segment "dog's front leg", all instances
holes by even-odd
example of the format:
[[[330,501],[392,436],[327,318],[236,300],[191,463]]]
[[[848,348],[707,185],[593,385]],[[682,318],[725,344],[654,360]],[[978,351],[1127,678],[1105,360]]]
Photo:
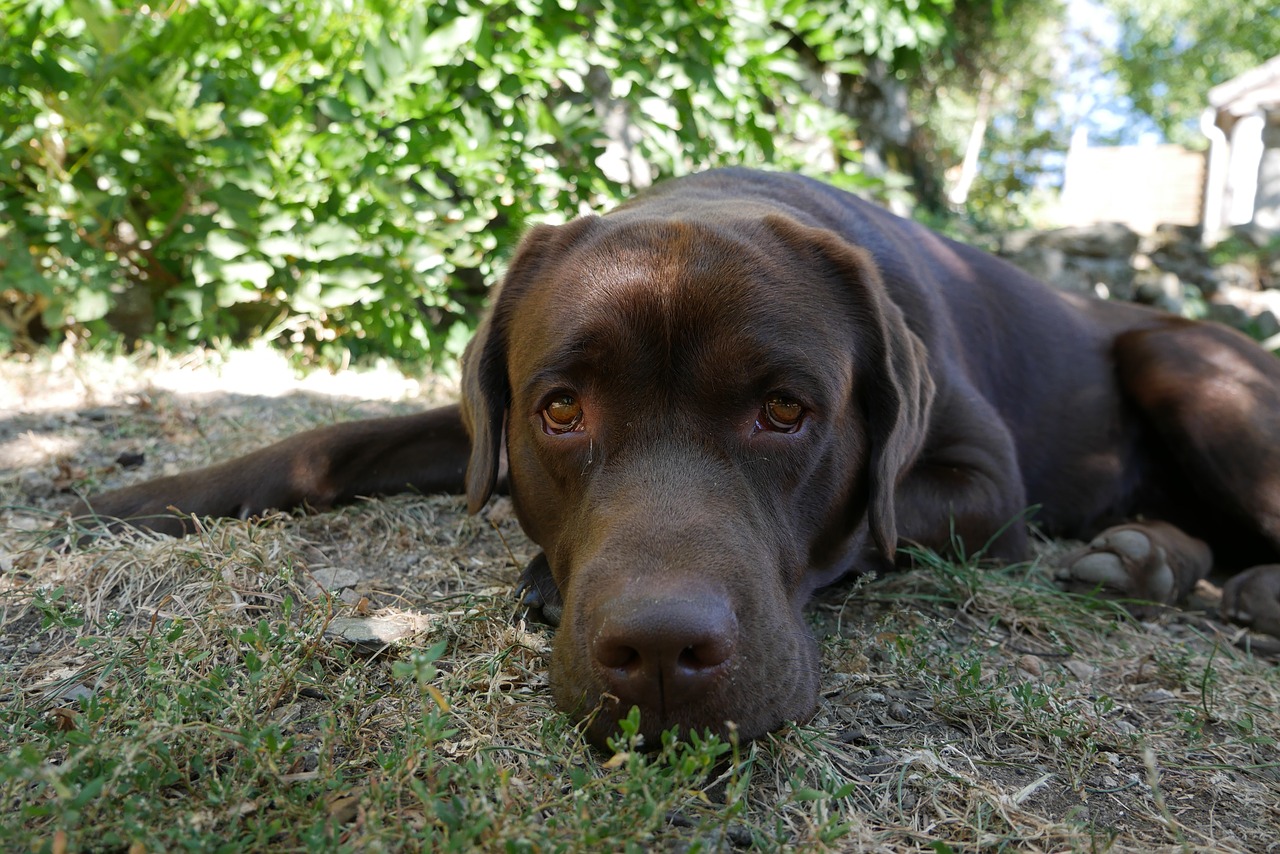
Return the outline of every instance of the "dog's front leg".
[[[409,491],[462,493],[470,443],[458,407],[454,405],[406,416],[348,422],[307,431],[241,457],[204,468],[149,481],[82,500],[72,511],[73,517],[114,527],[122,523],[177,536],[191,532],[191,516],[252,517],[273,509],[304,507],[321,510],[365,496],[384,495]]]

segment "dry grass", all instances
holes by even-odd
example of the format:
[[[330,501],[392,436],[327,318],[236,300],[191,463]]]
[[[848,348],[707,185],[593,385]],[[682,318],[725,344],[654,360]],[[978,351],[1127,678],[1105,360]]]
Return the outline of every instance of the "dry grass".
[[[512,598],[513,581],[533,553],[503,500],[471,519],[455,498],[406,496],[317,516],[283,515],[253,524],[218,520],[182,542],[130,534],[59,552],[46,534],[72,486],[106,488],[245,450],[284,433],[327,420],[407,410],[438,394],[383,374],[335,390],[276,382],[272,397],[253,394],[234,370],[221,379],[210,360],[190,365],[81,359],[0,367],[0,391],[21,404],[0,417],[0,805],[0,846],[7,850],[133,849],[492,848],[519,850],[700,850],[807,847],[846,850],[1270,850],[1280,846],[1280,678],[1275,664],[1233,644],[1241,638],[1191,613],[1139,623],[1108,603],[1056,592],[1039,564],[998,571],[948,564],[828,591],[810,610],[824,649],[822,706],[816,720],[753,743],[670,745],[655,754],[592,751],[554,709],[545,685],[549,629],[526,622]],[[377,655],[334,642],[325,633],[334,617],[377,612],[427,614],[425,633]],[[145,454],[142,466],[124,471],[112,462],[126,450]],[[366,396],[390,389],[372,403],[345,396],[353,387]]]

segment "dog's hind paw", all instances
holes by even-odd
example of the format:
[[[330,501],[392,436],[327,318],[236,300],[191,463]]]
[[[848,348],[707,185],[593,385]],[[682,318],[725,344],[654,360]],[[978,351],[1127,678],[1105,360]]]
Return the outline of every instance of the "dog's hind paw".
[[[1099,590],[1109,595],[1166,605],[1174,604],[1185,597],[1200,579],[1207,575],[1212,565],[1212,554],[1205,543],[1164,522],[1153,521],[1121,525],[1107,529],[1086,545],[1064,557],[1055,577],[1072,591]]]
[[[1280,637],[1280,565],[1271,564],[1253,567],[1231,578],[1223,587],[1223,597],[1218,611],[1223,618],[1275,637]]]

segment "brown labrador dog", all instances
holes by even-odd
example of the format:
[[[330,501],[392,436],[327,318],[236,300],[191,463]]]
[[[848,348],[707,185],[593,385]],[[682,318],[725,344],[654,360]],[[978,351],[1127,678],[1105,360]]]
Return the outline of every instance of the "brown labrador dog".
[[[108,493],[92,501],[92,512],[180,535],[183,514],[241,516],[301,505],[321,509],[360,496],[409,490],[465,492],[473,513],[500,487],[509,488],[521,525],[543,551],[524,573],[528,599],[561,616],[550,665],[555,700],[600,742],[635,705],[647,737],[673,726],[754,736],[815,712],[820,659],[801,612],[812,591],[851,572],[890,566],[903,542],[948,552],[957,545],[1008,562],[1027,557],[1026,509],[1048,534],[1097,539],[1066,563],[1069,580],[1163,603],[1176,602],[1212,567],[1241,570],[1225,588],[1225,613],[1280,635],[1280,566],[1256,566],[1280,558],[1280,363],[1246,338],[1223,327],[1057,292],[1003,262],[818,182],[794,176],[728,169],[668,182],[607,215],[533,229],[521,243],[494,306],[466,353],[463,403],[406,417],[348,423],[304,433],[234,461]]]

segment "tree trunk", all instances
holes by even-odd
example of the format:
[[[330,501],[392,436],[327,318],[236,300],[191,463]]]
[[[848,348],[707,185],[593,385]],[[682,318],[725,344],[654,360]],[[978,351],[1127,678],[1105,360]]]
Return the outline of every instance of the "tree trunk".
[[[837,73],[826,66],[799,34],[776,22],[772,25],[789,36],[788,45],[811,75],[805,83],[810,94],[825,105],[855,120],[857,137],[862,146],[864,173],[874,177],[885,177],[891,170],[910,176],[914,182],[913,194],[920,204],[934,211],[942,209],[943,194],[933,157],[934,147],[921,127],[916,124],[910,112],[908,85],[896,78],[889,64],[877,57],[863,57],[864,69],[861,74]]]
[[[947,195],[948,201],[957,206],[965,204],[978,172],[981,151],[991,112],[994,79],[989,70],[982,72],[975,119],[966,145],[965,152],[957,179]]]

